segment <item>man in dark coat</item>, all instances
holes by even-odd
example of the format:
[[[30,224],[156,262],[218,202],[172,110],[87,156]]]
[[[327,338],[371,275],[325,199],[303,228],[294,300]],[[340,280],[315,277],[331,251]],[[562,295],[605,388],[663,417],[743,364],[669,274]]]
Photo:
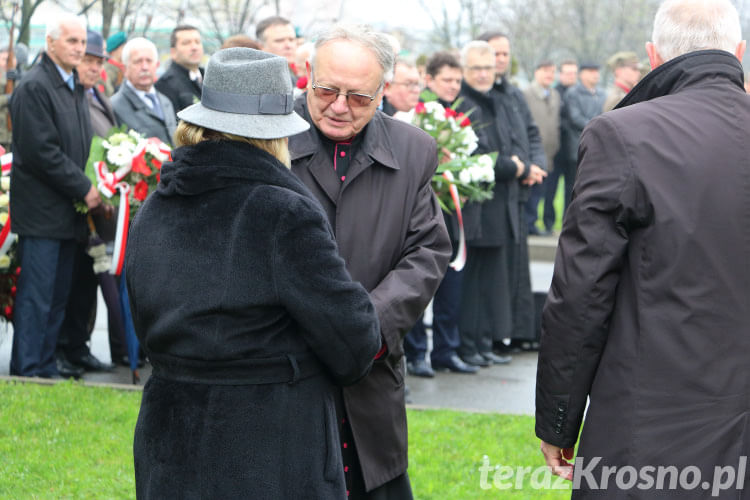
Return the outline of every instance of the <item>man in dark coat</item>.
[[[128,41],[123,50],[123,62],[125,66],[125,80],[111,101],[118,120],[146,137],[156,137],[168,144],[172,144],[172,137],[177,125],[175,112],[171,102],[165,95],[155,89],[154,85],[158,63],[158,53],[154,44],[149,40],[139,37]]]
[[[559,66],[558,81],[554,88],[558,92],[560,99],[560,127],[559,150],[555,156],[548,176],[544,183],[545,190],[543,220],[546,230],[552,233],[556,220],[556,214],[554,205],[559,179],[563,176],[564,188],[564,205],[563,214],[570,200],[570,195],[575,179],[575,172],[576,162],[571,160],[572,155],[569,151],[570,145],[568,120],[564,97],[566,91],[577,83],[578,65],[573,59],[562,62]]]
[[[522,182],[530,182],[541,177],[541,169],[530,161],[528,141],[520,143],[526,136],[511,128],[511,124],[521,126],[522,121],[511,122],[512,103],[519,105],[514,91],[512,96],[500,96],[501,89],[495,85],[495,53],[489,42],[477,40],[469,43],[462,50],[464,77],[461,93],[467,108],[474,108],[471,118],[479,137],[480,153],[497,152],[493,199],[480,203],[467,203],[464,216],[468,251],[467,263],[464,273],[460,318],[461,345],[458,350],[459,356],[467,363],[479,366],[488,366],[493,363],[507,363],[511,358],[492,353],[492,341],[513,336],[513,304],[515,288],[515,247],[526,234],[521,224],[519,193]],[[518,97],[523,102],[523,97],[519,92]]]
[[[528,242],[527,204],[530,197],[532,188],[542,183],[546,175],[546,159],[540,133],[531,113],[523,93],[510,82],[511,45],[508,36],[500,32],[487,32],[480,35],[478,39],[487,41],[495,51],[495,71],[494,96],[500,107],[499,122],[509,143],[510,154],[515,155],[529,168],[529,175],[519,180],[518,201],[518,235],[509,246],[511,271],[512,325],[510,334],[495,331],[494,343],[501,351],[505,352],[505,345],[502,341],[508,338],[514,343],[522,343],[536,340],[535,323],[534,317],[535,311],[531,287]]]
[[[98,279],[94,271],[94,263],[87,251],[89,241],[85,240],[77,242],[74,258],[73,271],[73,283],[65,313],[65,319],[61,328],[57,346],[57,356],[88,371],[105,371],[113,369],[114,365],[103,362],[91,353],[88,343],[91,335],[90,321],[96,310]],[[103,38],[96,32],[88,30],[85,54],[82,61],[76,68],[87,99],[94,134],[105,138],[108,131],[116,125],[114,113],[108,99],[96,86],[100,76],[105,56]],[[117,303],[115,312],[110,309],[109,320],[110,344],[115,343],[114,349],[121,358],[125,353],[124,333]],[[102,280],[109,280],[116,291],[115,277],[108,273],[103,273]],[[113,220],[111,211],[108,219]],[[114,314],[120,322],[113,319]],[[105,299],[112,296],[105,294]],[[112,360],[119,359],[113,355]]]
[[[729,0],[671,0],[661,5],[655,17],[654,42],[646,45],[652,70],[613,111],[591,120],[581,139],[577,181],[560,239],[552,286],[544,312],[536,397],[536,429],[545,459],[556,474],[574,479],[574,498],[647,499],[739,498],[747,476],[747,416],[750,411],[747,352],[750,348],[749,231],[750,181],[745,124],[750,121],[750,101],[743,89],[742,57],[745,48],[737,12]],[[574,469],[570,463],[585,410],[586,416]]]
[[[176,26],[170,37],[170,49],[171,63],[169,67],[155,84],[156,89],[168,97],[172,103],[175,113],[194,103],[200,101],[203,75],[203,69],[199,67],[204,54],[200,31],[193,26],[187,25]]]
[[[22,273],[19,278],[14,317],[14,332],[10,371],[11,375],[50,377],[59,377],[54,352],[71,286],[72,266],[76,240],[85,237],[85,219],[74,209],[74,202],[83,200],[89,208],[95,208],[101,201],[98,192],[84,173],[92,133],[84,91],[78,80],[75,68],[83,57],[86,41],[86,29],[82,21],[71,15],[62,15],[54,20],[47,30],[47,50],[42,55],[40,63],[29,71],[14,92],[11,102],[11,113],[13,121],[13,163],[11,175],[10,210],[13,230],[19,235]]]
[[[451,249],[440,208],[431,186],[431,180],[437,166],[436,143],[431,137],[409,124],[392,119],[377,110],[385,83],[393,69],[393,51],[386,37],[365,28],[334,27],[317,38],[315,56],[307,70],[308,84],[307,94],[296,101],[296,111],[312,124],[309,131],[291,137],[289,143],[293,170],[320,201],[334,229],[340,252],[352,276],[368,290],[378,315],[387,352],[381,354],[369,375],[355,385],[343,389],[342,438],[350,498],[412,498],[407,473],[407,433],[404,394],[403,336],[414,324],[435,292],[446,269]]]

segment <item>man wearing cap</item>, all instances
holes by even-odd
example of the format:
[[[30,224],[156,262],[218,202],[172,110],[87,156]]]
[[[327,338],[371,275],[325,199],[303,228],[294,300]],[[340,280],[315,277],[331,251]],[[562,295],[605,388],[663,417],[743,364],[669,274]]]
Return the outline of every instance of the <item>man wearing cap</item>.
[[[392,75],[394,56],[392,48],[384,36],[365,27],[334,26],[318,36],[313,56],[307,67],[308,84],[307,93],[296,100],[295,110],[312,125],[308,131],[290,138],[289,145],[293,170],[320,201],[332,225],[341,254],[353,279],[360,282],[370,294],[380,322],[384,348],[377,357],[371,372],[355,385],[343,389],[343,400],[340,407],[342,447],[349,498],[412,499],[407,469],[407,433],[404,393],[403,336],[415,323],[437,288],[448,264],[451,247],[439,205],[430,184],[437,165],[436,143],[431,137],[412,125],[391,118],[378,110],[386,83]]]
[[[106,42],[106,50],[109,56],[104,65],[103,83],[105,87],[105,93],[107,97],[111,97],[119,88],[122,83],[124,76],[124,67],[121,56],[124,45],[127,41],[127,37],[125,33],[121,31],[110,36]]]
[[[171,65],[155,84],[156,89],[168,97],[172,103],[174,110],[177,112],[200,100],[203,75],[203,69],[199,67],[204,54],[200,31],[196,27],[188,25],[176,26],[170,36],[170,47]]]
[[[635,52],[619,52],[610,58],[608,64],[612,70],[614,75],[614,81],[612,86],[608,89],[603,107],[603,113],[612,110],[638,82],[641,77],[641,64]]]
[[[73,283],[65,312],[65,317],[58,340],[56,356],[87,371],[110,371],[115,365],[103,362],[91,353],[87,343],[90,339],[89,322],[92,311],[96,307],[98,279],[95,273],[93,260],[87,252],[88,240],[77,242],[74,258]],[[80,81],[84,88],[88,103],[93,133],[105,137],[110,129],[117,125],[114,113],[108,99],[97,87],[105,57],[103,40],[100,34],[88,29],[85,54],[77,69]],[[125,355],[124,333],[119,312],[119,303],[114,303],[114,309],[108,303],[111,359],[115,360]],[[104,280],[115,280],[112,275],[105,273]],[[113,319],[113,313],[119,321]]]
[[[582,131],[591,119],[602,113],[605,98],[605,94],[598,86],[600,78],[600,68],[598,64],[590,62],[580,64],[579,83],[567,90],[565,94],[564,99],[567,115],[563,125],[567,130],[567,150],[570,155],[569,161],[576,165],[578,158],[578,145]],[[571,202],[567,197],[565,201],[566,206]],[[569,195],[567,188],[564,194]]]
[[[10,371],[11,375],[52,378],[61,377],[54,354],[70,290],[76,241],[86,237],[85,218],[74,209],[74,201],[84,201],[90,210],[97,207],[101,201],[98,191],[84,173],[92,132],[84,90],[78,80],[76,67],[82,60],[86,45],[86,26],[81,19],[70,14],[59,16],[46,27],[46,48],[40,62],[29,71],[15,90],[11,103],[13,126],[13,164],[11,174],[10,211],[13,230],[18,234],[22,271],[18,281],[14,317],[14,332]],[[79,376],[81,371],[70,371],[61,375]]]
[[[168,144],[172,144],[172,137],[177,126],[175,113],[171,102],[168,97],[157,91],[154,85],[156,78],[156,71],[159,64],[156,46],[151,41],[139,36],[127,42],[123,50],[123,61],[125,65],[125,79],[119,90],[112,98],[112,103],[117,119],[146,137],[156,137]]]

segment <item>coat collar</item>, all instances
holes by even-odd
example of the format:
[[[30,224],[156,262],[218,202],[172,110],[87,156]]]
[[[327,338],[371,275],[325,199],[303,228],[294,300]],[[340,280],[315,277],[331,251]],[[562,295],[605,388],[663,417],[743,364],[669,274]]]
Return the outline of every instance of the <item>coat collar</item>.
[[[50,76],[56,87],[64,87],[70,90],[66,82],[62,77],[59,72],[56,65],[46,52],[42,52],[41,64],[44,69]],[[79,86],[79,82],[77,70],[73,68],[74,81],[76,85],[76,89]]]
[[[391,140],[385,121],[391,119],[378,110],[373,117],[361,133],[364,134],[359,150],[360,155],[368,157],[375,162],[389,168],[396,170],[401,169],[390,148]],[[295,103],[295,110],[300,116],[311,124],[308,130],[293,137],[295,141],[290,141],[290,153],[292,161],[314,155],[322,149],[321,145],[322,139],[309,114],[306,99],[306,94],[302,94]],[[348,175],[354,175],[353,171]]]
[[[668,61],[646,75],[616,107],[615,109],[674,93],[686,88],[696,86],[708,79],[727,79],[743,90],[743,71],[740,63],[735,56],[727,52],[719,50],[701,50],[682,55]]]
[[[260,183],[283,187],[312,199],[310,192],[295,175],[272,155],[250,144],[237,141],[204,141],[194,145],[177,148],[173,152],[173,161],[164,164],[161,170],[161,176],[157,191],[164,196],[182,195],[186,196],[198,194],[240,184]]]

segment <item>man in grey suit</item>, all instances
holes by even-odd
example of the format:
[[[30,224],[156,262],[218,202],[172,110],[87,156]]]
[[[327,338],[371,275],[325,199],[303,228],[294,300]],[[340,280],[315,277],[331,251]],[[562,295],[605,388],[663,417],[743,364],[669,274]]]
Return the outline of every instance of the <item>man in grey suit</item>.
[[[166,96],[155,89],[156,73],[159,64],[156,46],[150,41],[139,36],[127,42],[123,50],[122,57],[125,68],[125,80],[118,91],[112,98],[112,103],[117,119],[131,128],[147,137],[157,137],[167,144],[171,144],[173,135],[177,125],[175,112],[172,103]]]

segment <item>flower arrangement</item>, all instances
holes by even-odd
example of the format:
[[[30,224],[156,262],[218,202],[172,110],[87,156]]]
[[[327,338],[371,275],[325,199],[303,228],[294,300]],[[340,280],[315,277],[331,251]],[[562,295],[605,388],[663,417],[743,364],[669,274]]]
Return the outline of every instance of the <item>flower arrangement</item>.
[[[11,232],[9,213],[10,170],[4,170],[0,179],[0,296],[0,317],[12,322],[13,316],[17,282],[20,272],[19,262],[17,254],[17,236]]]
[[[450,212],[456,209],[457,197],[451,195],[451,186],[456,186],[458,195],[459,205],[467,201],[482,202],[492,198],[495,180],[494,175],[494,166],[497,154],[493,153],[472,156],[478,145],[478,138],[471,124],[469,113],[456,112],[456,108],[460,105],[460,99],[447,109],[437,101],[437,95],[425,90],[421,96],[422,100],[413,111],[396,113],[395,118],[409,122],[423,130],[435,139],[438,147],[439,165],[432,184],[442,208]]]
[[[134,130],[128,130],[124,126],[111,129],[106,138],[95,136],[92,141],[85,173],[97,187],[102,195],[104,202],[115,206],[119,205],[119,196],[126,192],[132,217],[158,183],[161,165],[171,158],[171,148],[155,137],[147,139]],[[86,212],[85,206],[79,207],[80,211]]]

